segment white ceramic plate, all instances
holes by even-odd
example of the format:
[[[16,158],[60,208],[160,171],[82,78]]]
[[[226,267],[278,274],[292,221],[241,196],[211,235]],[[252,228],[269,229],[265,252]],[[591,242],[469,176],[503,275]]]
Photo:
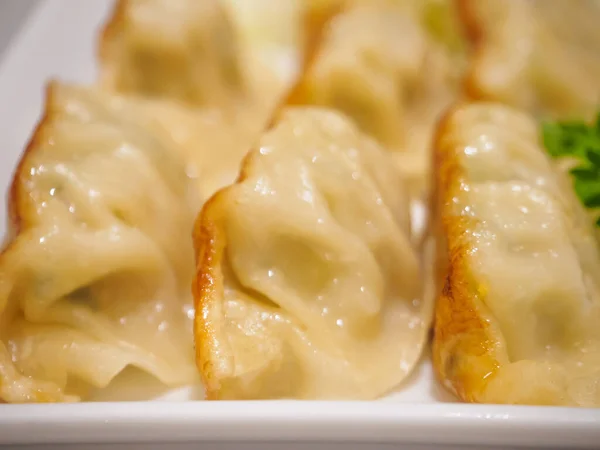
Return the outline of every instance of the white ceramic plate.
[[[196,448],[193,443],[204,442],[203,448],[223,449],[232,448],[266,449],[283,448],[301,449],[309,444],[282,444],[282,441],[310,442],[310,448],[355,448],[362,442],[365,448],[386,448],[390,445],[406,449],[462,448],[469,444],[482,448],[535,447],[600,448],[600,410],[474,405],[457,404],[435,384],[429,363],[426,357],[408,382],[395,393],[377,402],[197,402],[203,395],[194,388],[166,392],[150,380],[138,377],[135,389],[123,390],[127,375],[119,379],[94,402],[64,405],[0,405],[0,444],[54,445],[57,449],[70,442],[74,448],[82,448],[82,443],[93,444],[94,449],[106,448],[100,443],[121,443],[118,448]],[[44,84],[51,78],[91,83],[96,77],[95,53],[98,28],[111,8],[112,0],[43,0],[37,5],[18,29],[0,60],[0,185],[7,186],[15,164],[40,115]],[[0,5],[0,28],[9,20],[5,6]],[[5,224],[6,203],[3,197],[0,209],[0,223]],[[141,403],[134,401],[148,399],[149,391],[154,401]],[[130,402],[112,403],[116,398]]]

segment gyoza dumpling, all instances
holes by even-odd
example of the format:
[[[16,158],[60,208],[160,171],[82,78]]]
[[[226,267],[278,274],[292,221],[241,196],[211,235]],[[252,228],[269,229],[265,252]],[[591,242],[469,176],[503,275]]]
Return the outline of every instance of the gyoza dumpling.
[[[439,280],[443,285],[436,309],[433,355],[435,368],[440,380],[463,400],[474,402],[587,406],[600,407],[600,260],[592,222],[574,193],[569,178],[555,168],[539,142],[539,130],[534,120],[520,112],[498,104],[477,103],[461,106],[452,111],[443,123],[436,142],[438,240],[440,248]]]
[[[201,197],[204,201],[217,190],[235,181],[242,158],[267,126],[275,109],[294,77],[294,57],[299,50],[294,31],[300,33],[301,21],[293,0],[283,0],[270,13],[279,11],[278,20],[290,32],[289,42],[275,33],[264,32],[259,40],[250,29],[253,23],[266,20],[266,10],[257,11],[249,18],[243,7],[216,0],[120,0],[101,37],[101,86],[124,96],[121,102],[127,106],[137,105],[139,111],[130,114],[152,116],[153,120],[169,130],[172,138],[187,156],[188,173],[196,179]],[[250,42],[239,42],[238,34],[246,36]]]
[[[100,40],[101,84],[117,92],[179,101],[194,107],[214,107],[225,109],[238,107],[271,108],[296,75],[301,30],[300,9],[296,0],[282,0],[269,7],[255,1],[245,7],[240,2],[213,0],[118,0],[116,7],[103,32]],[[264,24],[278,20],[278,27],[274,29]]]
[[[11,402],[60,401],[76,399],[88,387],[103,388],[127,366],[135,366],[157,378],[166,385],[174,386],[196,382],[198,377],[193,357],[191,281],[194,267],[191,234],[194,217],[199,207],[192,181],[186,176],[184,160],[166,131],[157,127],[151,128],[145,117],[128,114],[104,94],[91,90],[52,83],[48,88],[45,113],[17,168],[10,190],[9,204],[10,222],[7,239],[0,260],[0,400]]]
[[[594,0],[461,0],[461,11],[475,48],[466,87],[473,98],[498,101],[525,109],[539,115],[579,117],[592,117],[600,101],[600,3]]]
[[[397,147],[403,142],[404,134],[403,121],[404,109],[400,101],[404,92],[404,80],[409,85],[417,83],[418,73],[422,61],[425,37],[417,24],[390,5],[382,5],[380,1],[377,5],[350,6],[331,20],[319,46],[313,62],[304,76],[302,91],[298,95],[297,103],[324,105],[336,108],[352,117],[365,132],[370,133],[386,145]]]
[[[114,13],[103,33],[100,50],[103,84],[123,93],[141,93],[148,96],[176,99],[191,105],[222,105],[231,102],[232,98],[241,95],[245,89],[245,80],[237,37],[230,18],[223,4],[218,0],[118,0]]]
[[[302,108],[286,110],[275,127],[264,135],[259,144],[246,158],[238,182],[219,192],[206,203],[196,223],[194,239],[197,251],[197,272],[194,288],[196,304],[195,335],[198,367],[201,372],[209,399],[257,399],[280,398],[315,399],[368,399],[378,397],[400,384],[415,365],[426,342],[432,305],[422,300],[422,279],[417,255],[412,247],[408,204],[404,183],[391,162],[389,155],[342,116],[327,110]]]
[[[428,148],[437,118],[458,94],[460,69],[462,65],[459,56],[451,52],[434,38],[425,25],[421,10],[410,2],[395,2],[390,0],[362,1],[346,1],[342,11],[331,19],[312,63],[304,75],[301,85],[293,99],[294,104],[312,104],[332,107],[343,112],[356,121],[362,130],[377,138],[387,149],[395,151],[400,166],[418,195],[425,187],[429,170]]]

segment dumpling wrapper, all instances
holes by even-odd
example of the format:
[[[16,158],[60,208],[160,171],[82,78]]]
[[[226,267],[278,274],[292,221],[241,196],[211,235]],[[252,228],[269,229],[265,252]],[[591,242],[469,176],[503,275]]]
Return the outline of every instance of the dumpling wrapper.
[[[274,112],[296,76],[296,63],[301,51],[298,35],[303,32],[298,5],[292,0],[285,0],[268,10],[264,7],[251,14],[240,4],[216,0],[119,0],[100,38],[101,87],[144,105],[148,114],[170,131],[172,137],[188,156],[188,173],[196,179],[201,198],[206,201],[216,190],[233,182],[238,173],[241,161],[271,120]],[[265,32],[258,36],[253,28],[269,20],[269,14],[277,14],[280,27],[286,27],[289,34],[286,38],[281,31]]]
[[[360,132],[348,119],[332,111],[310,108],[293,108],[284,112],[275,127],[264,135],[257,148],[246,157],[237,183],[220,191],[206,203],[196,223],[194,238],[197,256],[197,272],[194,287],[196,309],[195,330],[197,361],[209,399],[371,399],[384,394],[400,384],[416,365],[427,339],[433,305],[422,300],[422,278],[417,255],[411,244],[409,208],[405,185],[387,154],[375,142]]]
[[[243,107],[270,108],[296,78],[302,51],[301,39],[304,32],[301,19],[301,8],[297,0],[284,0],[276,2],[269,0],[253,1],[252,5],[234,0],[118,0],[113,13],[107,22],[100,37],[99,57],[101,64],[101,85],[117,92],[179,101],[189,106],[228,110]]]
[[[317,105],[335,108],[352,118],[364,132],[369,133],[394,154],[400,168],[408,179],[412,192],[419,197],[426,192],[430,163],[428,150],[437,120],[442,112],[459,94],[461,70],[463,66],[462,53],[451,51],[434,37],[426,25],[425,8],[417,2],[383,0],[365,1],[337,1],[343,5],[340,12],[331,19],[318,47],[314,58],[304,75],[291,103],[299,105]],[[315,2],[322,8],[336,2]],[[448,6],[448,17],[454,11]]]
[[[465,87],[473,99],[497,101],[520,108],[541,116],[577,118],[582,117],[590,118],[595,114],[600,102],[600,4],[594,0],[547,1],[543,0],[459,0],[463,21],[474,45],[474,51]]]
[[[437,301],[433,353],[434,366],[440,381],[463,400],[473,402],[600,407],[600,261],[593,223],[575,195],[569,177],[554,167],[539,140],[539,130],[535,121],[525,114],[499,104],[475,103],[460,106],[451,112],[442,124],[436,143],[437,190],[435,215],[439,248],[438,275],[441,294]]]
[[[192,181],[186,176],[184,159],[166,131],[153,125],[143,116],[123,108],[120,102],[94,90],[52,83],[48,88],[44,115],[18,165],[10,190],[9,205],[10,221],[7,239],[0,258],[0,399],[8,402],[75,401],[90,389],[106,387],[126,366],[134,366],[150,374],[169,387],[199,382],[193,356],[191,281],[194,267],[191,234],[194,218],[200,204]]]
[[[102,83],[124,93],[140,93],[148,96],[175,99],[190,105],[227,105],[245,91],[247,82],[240,54],[241,50],[232,21],[222,3],[217,0],[118,0],[113,15],[105,27],[100,43],[100,51]]]

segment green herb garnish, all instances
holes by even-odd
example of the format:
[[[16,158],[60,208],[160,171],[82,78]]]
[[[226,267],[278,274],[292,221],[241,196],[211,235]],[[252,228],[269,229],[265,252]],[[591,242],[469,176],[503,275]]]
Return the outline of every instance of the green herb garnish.
[[[542,134],[543,142],[549,154],[554,158],[568,158],[574,160],[575,166],[569,170],[573,178],[574,188],[576,193],[586,208],[591,209],[600,208],[600,112],[594,123],[590,124],[580,121],[547,122],[542,125]],[[598,218],[595,225],[600,226],[600,218]]]

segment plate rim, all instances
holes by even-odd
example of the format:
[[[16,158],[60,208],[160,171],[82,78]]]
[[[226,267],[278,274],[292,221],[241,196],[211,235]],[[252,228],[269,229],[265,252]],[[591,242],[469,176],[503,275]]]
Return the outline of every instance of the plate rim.
[[[125,402],[19,405],[0,404],[0,445],[127,442],[136,443],[150,442],[269,441],[383,442],[458,445],[488,445],[541,447],[596,448],[600,445],[600,409],[592,409],[450,403],[402,403],[379,401],[358,402],[280,401],[209,402],[201,401],[150,401],[146,402]],[[54,77],[66,79],[70,65],[61,66],[71,56],[55,59],[55,55],[46,55],[34,64],[31,49],[36,49],[45,32],[59,22],[58,12],[67,2],[40,0],[16,30],[0,59],[0,90],[6,99],[25,102],[30,107],[39,106],[21,119],[31,125],[40,112],[41,92],[46,74],[28,70],[39,65],[51,67]],[[4,152],[0,159],[0,164],[7,164],[15,156]],[[10,137],[21,142],[19,135],[26,127],[22,126]],[[68,4],[72,9],[84,8],[82,1]],[[95,0],[96,7],[106,0]],[[27,74],[27,80],[21,80],[22,74]],[[46,28],[36,28],[41,23]]]
[[[165,441],[173,442],[192,441],[258,441],[381,442],[454,445],[503,445],[537,447],[597,448],[600,441],[600,409],[501,405],[388,403],[377,401],[261,401],[109,402],[103,403],[0,405],[0,444],[49,444],[117,442],[135,443]]]

